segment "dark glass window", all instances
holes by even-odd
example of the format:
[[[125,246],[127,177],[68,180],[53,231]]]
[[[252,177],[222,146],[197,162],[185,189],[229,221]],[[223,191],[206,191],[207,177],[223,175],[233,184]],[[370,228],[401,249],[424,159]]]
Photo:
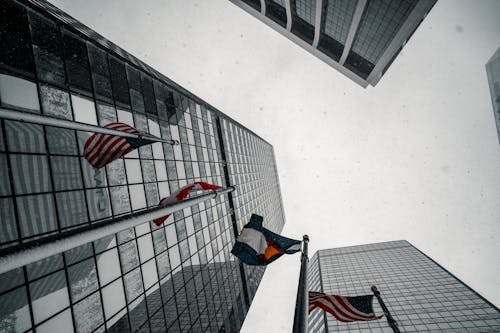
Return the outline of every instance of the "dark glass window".
[[[25,9],[20,5],[11,1],[0,1],[0,17],[3,17],[0,21],[0,39],[2,42],[0,49],[0,65],[10,71],[14,71],[29,75],[33,78],[34,70],[34,63],[32,55],[30,33],[27,15]]]
[[[103,99],[109,102],[112,102],[112,93],[110,77],[107,56],[106,52],[100,49],[89,43],[87,43],[89,54],[90,67],[92,72],[92,78],[94,87],[94,91],[97,98]]]
[[[67,31],[63,30],[64,52],[64,56],[69,84],[76,88],[88,93],[92,92],[92,88],[89,69],[89,62],[87,52],[86,43],[75,35]]]
[[[121,61],[115,58],[110,56],[109,61],[111,75],[111,79],[113,90],[113,95],[116,102],[124,104],[129,107],[130,101],[129,89],[127,80],[127,76],[125,66]]]
[[[4,199],[0,199],[0,219],[3,223],[0,223],[0,243],[5,243],[17,239],[18,235],[15,220],[13,201],[9,197]]]
[[[365,80],[369,76],[375,65],[369,61],[353,51],[350,51],[345,63],[344,66]]]
[[[167,105],[166,107],[167,92],[166,87],[160,82],[156,80],[154,82],[154,90],[156,103],[158,114],[161,119],[167,119]]]
[[[271,0],[266,0],[266,16],[268,17],[280,25],[285,28],[287,24],[287,20],[286,9],[282,6],[275,2]]]
[[[141,83],[141,77],[139,72],[134,68],[130,66],[127,66],[127,75],[128,79],[131,102],[132,110],[139,112],[145,112],[144,99],[143,99]]]
[[[135,91],[140,92],[142,91],[141,86],[141,82],[140,73],[134,68],[130,66],[127,66],[126,69],[128,80],[128,84],[130,89],[137,90]]]
[[[64,67],[64,63],[62,57],[62,42],[58,26],[53,22],[40,15],[33,12],[29,12],[29,18],[31,26],[31,32],[33,43],[33,50],[35,58],[37,73],[40,80],[45,81],[64,87],[66,82]]]
[[[315,30],[314,26],[315,20],[315,12],[316,2],[312,0],[296,0],[290,2],[292,15],[292,32],[299,37],[310,44],[313,42],[314,38]]]
[[[321,34],[320,37],[318,45],[318,49],[327,55],[331,58],[336,61],[340,61],[339,60],[342,55],[344,49],[344,45],[340,43],[326,34]]]
[[[170,124],[177,124],[176,113],[176,106],[173,93],[171,90],[167,90],[166,100],[165,105],[166,103],[167,113],[168,119]]]
[[[260,0],[241,0],[252,7],[259,12],[261,11],[261,5]]]
[[[152,114],[157,115],[155,99],[155,97],[152,79],[147,76],[143,74],[141,76],[144,100],[145,111],[150,114]]]

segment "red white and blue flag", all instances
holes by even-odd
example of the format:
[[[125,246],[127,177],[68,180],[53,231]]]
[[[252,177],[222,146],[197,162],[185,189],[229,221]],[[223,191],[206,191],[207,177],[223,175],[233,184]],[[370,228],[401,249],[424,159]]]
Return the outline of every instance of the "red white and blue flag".
[[[250,221],[243,229],[237,239],[231,253],[239,258],[243,262],[249,265],[267,265],[280,257],[284,254],[291,254],[301,251],[301,241],[287,238],[272,232],[262,226],[263,217],[252,213]]]
[[[127,154],[138,147],[156,142],[156,138],[146,133],[140,131],[126,124],[119,122],[114,122],[104,126],[106,128],[143,136],[139,138],[132,138],[115,135],[99,133],[95,133],[88,138],[84,145],[84,156],[91,165],[95,168],[101,168],[113,161]],[[151,140],[144,137],[145,136],[151,136]]]
[[[190,193],[203,190],[215,190],[223,188],[217,185],[210,184],[205,182],[196,182],[183,187],[173,194],[160,200],[158,207],[164,207],[171,204],[181,201],[187,198]],[[159,227],[163,222],[167,220],[171,214],[169,214],[162,217],[155,219],[154,222]]]
[[[309,291],[309,313],[315,309],[319,308],[333,315],[338,320],[342,322],[369,321],[382,318],[382,316],[377,316],[374,314],[372,302],[373,302],[373,295],[355,296],[354,297],[334,295],[329,295],[319,292],[313,292]]]

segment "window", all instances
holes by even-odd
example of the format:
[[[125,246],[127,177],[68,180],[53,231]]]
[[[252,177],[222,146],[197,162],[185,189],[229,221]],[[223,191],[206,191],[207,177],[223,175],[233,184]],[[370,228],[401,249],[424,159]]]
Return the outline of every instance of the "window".
[[[63,29],[64,55],[69,84],[76,89],[85,93],[92,93],[92,87],[90,78],[88,54],[85,42],[75,35]]]
[[[109,55],[109,64],[111,75],[111,79],[113,90],[113,95],[117,103],[120,103],[126,106],[130,106],[130,100],[129,89],[127,80],[127,76],[125,66],[121,61]]]
[[[151,78],[144,74],[141,74],[142,88],[144,99],[144,105],[146,113],[154,115],[157,115],[156,107],[154,90],[153,86],[153,82]]]
[[[122,269],[123,272],[127,272],[136,267],[139,265],[139,259],[136,245],[136,241],[135,240],[126,243],[120,246],[119,251],[120,249],[120,257],[121,261]]]
[[[69,306],[69,296],[64,272],[60,271],[49,276],[36,281],[30,285],[30,289],[32,301],[33,313],[35,323],[38,323],[42,321],[68,306]]]
[[[0,219],[3,223],[0,223],[0,244],[17,239],[18,236],[17,231],[15,220],[14,210],[13,203],[12,199],[8,198],[0,199]]]
[[[112,102],[113,100],[110,77],[107,55],[106,52],[97,47],[90,43],[87,43],[87,46],[89,54],[90,67],[92,72],[92,79],[96,98],[106,100],[104,101]]]
[[[0,49],[0,66],[8,69],[18,71],[33,76],[34,70],[34,62],[32,57],[30,31],[26,12],[22,5],[9,1],[2,1],[0,4],[0,15],[2,19],[0,22],[0,39],[2,42],[2,46]]]
[[[135,210],[144,208],[147,206],[146,201],[145,195],[144,188],[143,184],[138,184],[136,185],[131,185],[130,184],[129,189],[131,200],[132,210]]]
[[[0,74],[0,99],[2,107],[12,108],[35,113],[40,113],[40,109],[36,84],[30,81],[13,76],[2,74]]]
[[[40,192],[47,192],[52,189],[47,158],[46,156],[34,155],[20,155],[16,154],[10,156],[12,168],[14,184],[14,189],[17,194],[26,194]]]
[[[75,325],[78,332],[90,332],[100,326],[103,322],[102,306],[100,296],[98,292],[86,298],[73,306],[73,313],[75,320]],[[63,330],[67,328],[65,327]]]
[[[60,332],[65,331],[69,333],[73,331],[73,324],[70,310],[68,309],[44,323],[37,327],[36,330],[37,333],[45,333]]]
[[[59,212],[60,224],[62,228],[68,227],[84,223],[88,221],[87,211],[85,203],[85,196],[83,191],[72,191],[70,192],[62,192],[56,193],[56,197],[58,212]]]
[[[68,268],[68,276],[71,294],[71,299],[76,302],[90,294],[98,289],[97,274],[94,259],[90,258],[76,265],[72,266]]]
[[[30,20],[32,41],[33,41],[33,50],[35,58],[37,74],[39,79],[65,88],[66,79],[65,76],[64,63],[62,57],[62,41],[58,27],[56,24],[42,16],[30,11],[28,15]]]
[[[97,188],[99,189],[86,190],[87,196],[89,217],[91,221],[106,218],[111,216],[111,206],[108,191],[106,188]]]
[[[125,306],[125,299],[123,285],[122,280],[118,278],[118,280],[106,287],[102,289],[103,305],[106,320],[110,318]]]
[[[97,256],[97,264],[100,282],[102,287],[107,284],[116,278],[121,274],[119,262],[118,255],[116,248],[107,251]]]
[[[81,97],[77,95],[72,94],[71,97],[74,111],[75,121],[81,122],[94,125],[98,125],[95,106],[93,101],[89,99]]]

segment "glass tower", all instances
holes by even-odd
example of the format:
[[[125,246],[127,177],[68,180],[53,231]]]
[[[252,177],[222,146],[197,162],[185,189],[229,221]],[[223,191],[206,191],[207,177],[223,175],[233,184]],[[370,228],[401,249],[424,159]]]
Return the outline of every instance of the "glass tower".
[[[486,69],[492,102],[495,121],[498,135],[499,143],[500,141],[500,46],[495,53],[486,65]]]
[[[370,287],[373,285],[377,286],[385,303],[402,332],[500,332],[500,310],[454,276],[436,262],[406,241],[405,240],[321,250],[315,253],[310,262],[309,281],[309,290],[346,296],[354,296],[372,294]],[[309,332],[393,332],[385,318],[367,322],[342,323],[326,312],[316,309],[309,316]],[[373,301],[375,314],[382,316],[383,312],[375,297]]]
[[[365,88],[368,84],[375,86],[390,66],[437,0],[289,0],[229,0],[342,73]]]
[[[0,1],[0,111],[19,111],[101,126],[118,120],[161,138],[180,140],[180,145],[157,143],[142,147],[100,169],[93,169],[83,157],[82,145],[92,133],[0,118],[0,257],[38,241],[51,239],[68,230],[78,231],[99,222],[156,207],[160,199],[193,181],[204,181],[225,187],[237,185],[236,191],[176,212],[161,227],[149,222],[0,275],[0,332],[237,332],[242,324],[264,271],[260,268],[245,267],[230,254],[235,238],[252,213],[262,215],[267,228],[279,233],[285,223],[273,149],[270,144],[248,129],[47,2],[40,0]]]

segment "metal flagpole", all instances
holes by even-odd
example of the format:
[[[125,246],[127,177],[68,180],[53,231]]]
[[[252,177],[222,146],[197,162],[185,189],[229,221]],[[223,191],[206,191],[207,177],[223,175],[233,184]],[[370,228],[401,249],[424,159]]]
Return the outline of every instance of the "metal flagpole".
[[[234,187],[230,186],[221,190],[215,190],[210,193],[191,198],[186,199],[165,207],[159,207],[148,210],[130,214],[126,216],[114,219],[108,219],[100,222],[50,236],[27,243],[8,249],[0,250],[0,274],[7,272],[16,268],[24,266],[57,254],[119,232],[191,206],[227,193],[234,191]]]
[[[373,292],[383,310],[389,325],[392,329],[394,333],[400,333],[397,323],[391,315],[388,309],[382,299],[378,290],[376,286],[372,286],[371,289]]]
[[[294,319],[293,328],[293,333],[303,333],[307,332],[308,320],[308,283],[307,279],[308,263],[309,262],[308,255],[308,246],[309,238],[306,234],[303,237],[303,245],[301,257],[301,266],[296,302]]]
[[[52,117],[26,112],[11,110],[3,108],[0,108],[0,118],[8,119],[18,121],[64,128],[73,129],[83,131],[107,134],[112,135],[133,138],[145,139],[157,142],[167,143],[173,145],[179,145],[179,140],[168,140],[159,138],[154,136],[129,133],[121,131],[98,126],[69,120]]]

